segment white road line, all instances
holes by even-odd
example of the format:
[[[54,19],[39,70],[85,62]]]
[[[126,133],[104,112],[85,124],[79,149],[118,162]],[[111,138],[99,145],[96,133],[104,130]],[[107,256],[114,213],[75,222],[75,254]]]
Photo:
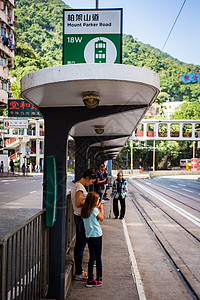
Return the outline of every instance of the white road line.
[[[32,192],[28,192],[31,194],[37,192],[35,191],[30,191]]]
[[[146,183],[147,185],[151,185],[151,183],[147,182]]]
[[[178,188],[177,186],[171,185],[170,184],[171,187]]]
[[[182,190],[184,190],[188,192],[193,193],[193,191],[186,189],[182,188]]]
[[[122,221],[125,238],[128,249],[129,254],[132,266],[132,275],[137,287],[139,298],[141,300],[146,300],[146,299],[145,295],[141,278],[137,264],[136,260],[132,247],[128,232],[126,224],[124,218]]]
[[[8,179],[5,179],[1,181],[5,183],[6,182],[16,182],[17,180],[16,179],[12,180]]]
[[[11,184],[7,182],[6,182],[5,184]]]
[[[167,205],[178,213],[186,218],[199,227],[200,227],[200,219],[195,216],[191,214],[185,210],[174,204],[163,197],[154,192],[146,187],[140,184],[134,180],[133,181],[133,182],[144,190],[148,192],[150,194],[156,198],[160,201]]]
[[[177,184],[180,186],[185,186],[187,185],[181,184]]]

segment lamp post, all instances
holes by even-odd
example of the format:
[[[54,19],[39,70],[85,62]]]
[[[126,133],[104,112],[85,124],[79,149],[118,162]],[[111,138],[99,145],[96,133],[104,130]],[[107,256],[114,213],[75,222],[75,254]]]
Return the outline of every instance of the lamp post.
[[[96,9],[98,9],[99,3],[98,2],[100,1],[96,0]]]

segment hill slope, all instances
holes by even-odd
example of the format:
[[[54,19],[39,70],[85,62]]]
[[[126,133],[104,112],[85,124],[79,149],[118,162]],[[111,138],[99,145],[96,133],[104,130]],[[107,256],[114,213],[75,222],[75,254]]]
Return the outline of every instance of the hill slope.
[[[18,39],[18,44],[15,55],[15,69],[11,71],[11,76],[14,77],[12,87],[15,98],[20,95],[19,79],[27,73],[45,67],[57,65],[62,65],[62,24],[63,8],[70,8],[60,0],[18,0],[15,13],[18,17],[18,25],[17,29]],[[198,101],[200,94],[199,84],[189,84],[185,85],[180,83],[180,76],[185,73],[192,72],[196,72],[198,66],[181,62],[155,48],[136,41],[131,35],[123,35],[123,63],[147,68],[153,70],[159,74],[161,81],[161,92],[158,98],[157,102],[163,102],[168,99],[175,100]]]

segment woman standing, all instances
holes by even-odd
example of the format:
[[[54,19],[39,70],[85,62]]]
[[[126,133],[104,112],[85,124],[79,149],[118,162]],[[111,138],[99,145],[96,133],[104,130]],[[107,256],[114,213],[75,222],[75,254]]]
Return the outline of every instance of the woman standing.
[[[84,171],[81,179],[75,183],[73,187],[72,186],[71,195],[72,203],[74,211],[74,218],[76,226],[76,242],[74,251],[75,267],[75,279],[78,280],[83,280],[87,279],[86,273],[82,271],[82,266],[83,252],[85,248],[86,244],[86,239],[84,226],[83,221],[81,217],[81,213],[82,207],[85,202],[85,201],[87,194],[85,187],[86,186],[92,185],[96,179],[96,174],[94,170],[93,169],[89,169],[85,171]]]

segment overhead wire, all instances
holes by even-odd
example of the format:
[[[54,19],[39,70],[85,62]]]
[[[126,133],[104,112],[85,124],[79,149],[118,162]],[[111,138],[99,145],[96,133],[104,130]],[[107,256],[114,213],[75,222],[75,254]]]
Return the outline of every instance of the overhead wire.
[[[182,5],[176,18],[168,35],[164,44],[162,48],[162,52],[170,36],[175,25],[177,21],[184,6],[187,0],[184,0],[183,4]]]

